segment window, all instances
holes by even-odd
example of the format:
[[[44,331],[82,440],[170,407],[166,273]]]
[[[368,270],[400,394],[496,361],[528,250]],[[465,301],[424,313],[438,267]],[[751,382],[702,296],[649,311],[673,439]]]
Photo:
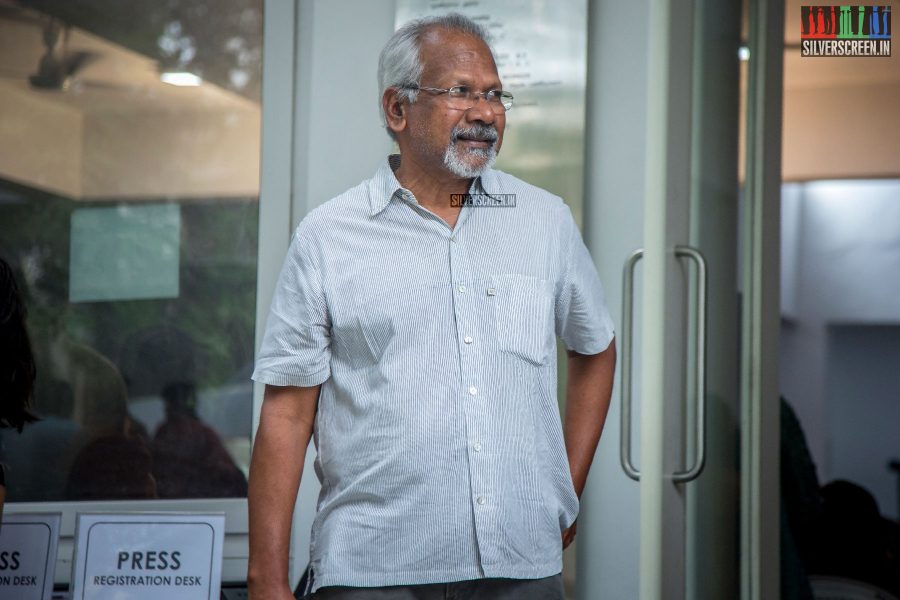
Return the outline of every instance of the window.
[[[7,465],[7,500],[15,502],[245,497],[252,422],[251,372],[255,337],[259,206],[262,31],[262,0],[204,0],[134,3],[103,0],[34,0],[0,10],[0,210],[0,255],[16,269],[29,313],[28,326],[38,368],[35,410],[43,419],[22,432],[0,431],[0,461]]]

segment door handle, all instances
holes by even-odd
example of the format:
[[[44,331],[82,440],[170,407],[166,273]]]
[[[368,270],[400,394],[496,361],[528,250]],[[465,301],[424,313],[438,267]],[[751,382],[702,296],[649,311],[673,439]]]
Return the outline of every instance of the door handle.
[[[640,480],[640,471],[632,464],[631,449],[631,415],[632,393],[632,356],[634,281],[634,272],[636,264],[643,256],[643,249],[638,249],[632,253],[626,261],[623,271],[622,331],[621,350],[622,355],[621,364],[621,408],[620,461],[623,469],[627,476],[636,481]]]
[[[685,483],[695,480],[700,474],[705,466],[706,454],[706,400],[705,381],[706,359],[706,318],[708,279],[707,264],[702,254],[696,249],[691,246],[675,246],[675,256],[686,257],[694,261],[698,269],[696,307],[696,354],[693,358],[694,362],[693,367],[696,379],[696,450],[694,464],[687,470],[675,472],[672,480],[677,483]]]
[[[686,257],[694,261],[698,268],[696,318],[696,353],[692,366],[695,371],[696,381],[696,453],[694,464],[687,470],[675,472],[672,480],[677,483],[686,483],[697,478],[705,467],[706,449],[706,403],[705,380],[706,352],[706,312],[708,281],[707,264],[702,254],[691,246],[675,246],[675,256]],[[622,322],[621,397],[622,401],[621,412],[620,461],[623,469],[627,476],[636,481],[640,481],[640,472],[633,464],[631,454],[632,361],[634,279],[634,272],[637,262],[643,258],[643,249],[638,249],[629,256],[625,263],[623,271],[623,317]]]

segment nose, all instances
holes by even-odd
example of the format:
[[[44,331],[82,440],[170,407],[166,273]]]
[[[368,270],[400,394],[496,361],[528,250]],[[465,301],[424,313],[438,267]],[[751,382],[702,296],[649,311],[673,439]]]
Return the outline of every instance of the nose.
[[[485,92],[475,95],[473,105],[466,112],[466,119],[469,121],[481,121],[490,124],[494,122],[498,115],[494,111],[485,97]]]

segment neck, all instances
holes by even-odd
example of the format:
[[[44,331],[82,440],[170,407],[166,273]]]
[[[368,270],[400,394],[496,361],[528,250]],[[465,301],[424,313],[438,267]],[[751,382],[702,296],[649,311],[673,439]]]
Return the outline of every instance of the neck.
[[[395,176],[403,187],[410,190],[415,196],[418,203],[429,209],[442,210],[459,210],[460,206],[453,206],[451,200],[453,196],[468,193],[472,182],[472,178],[461,178],[443,169],[426,168],[423,164],[419,163],[408,154],[403,154],[400,166],[395,172]]]

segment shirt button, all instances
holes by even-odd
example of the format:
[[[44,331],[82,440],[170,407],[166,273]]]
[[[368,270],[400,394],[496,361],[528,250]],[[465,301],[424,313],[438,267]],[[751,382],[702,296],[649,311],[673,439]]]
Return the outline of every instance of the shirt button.
[[[454,236],[450,236],[450,238],[449,238],[451,242],[456,242],[456,239],[455,234]]]
[[[470,386],[468,390],[469,394],[473,396],[477,395],[477,391],[476,387],[472,386]]]
[[[496,289],[492,287],[485,290],[487,291],[487,295],[491,296],[495,296],[496,294]]]
[[[459,292],[463,293],[466,292],[466,286],[461,284],[458,287]]]
[[[480,505],[484,505],[486,502],[486,498],[483,496],[478,496],[476,500],[476,502]]]
[[[481,442],[475,442],[473,445],[473,447],[476,452],[480,452],[482,448],[482,445],[479,443]]]
[[[465,336],[464,341],[466,344],[470,344],[473,342],[473,338],[470,336]]]

